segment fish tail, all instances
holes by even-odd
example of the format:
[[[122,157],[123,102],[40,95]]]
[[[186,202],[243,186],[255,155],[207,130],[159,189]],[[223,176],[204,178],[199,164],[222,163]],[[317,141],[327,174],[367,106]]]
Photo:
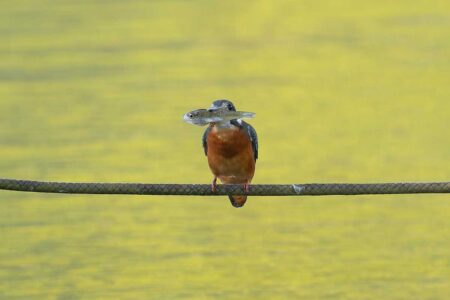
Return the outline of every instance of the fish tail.
[[[256,113],[250,112],[241,112],[241,117],[244,118],[253,118],[255,114]]]

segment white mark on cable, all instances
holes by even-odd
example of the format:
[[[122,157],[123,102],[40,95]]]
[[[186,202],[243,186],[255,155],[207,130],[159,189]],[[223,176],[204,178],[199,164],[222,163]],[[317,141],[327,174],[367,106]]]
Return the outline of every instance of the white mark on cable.
[[[304,187],[300,185],[293,184],[292,186],[296,194],[301,194],[302,190],[303,192]]]

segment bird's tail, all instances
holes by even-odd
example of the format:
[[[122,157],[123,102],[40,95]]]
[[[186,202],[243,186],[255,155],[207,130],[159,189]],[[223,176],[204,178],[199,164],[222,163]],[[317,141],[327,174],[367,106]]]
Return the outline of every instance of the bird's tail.
[[[233,207],[238,208],[244,206],[245,203],[247,199],[247,196],[232,196],[230,195],[228,196]]]

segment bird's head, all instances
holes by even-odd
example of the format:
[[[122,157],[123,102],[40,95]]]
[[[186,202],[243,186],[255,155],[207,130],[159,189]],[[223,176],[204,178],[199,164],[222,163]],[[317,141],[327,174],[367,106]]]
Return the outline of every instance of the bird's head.
[[[222,100],[217,100],[213,102],[211,106],[211,107],[207,110],[212,111],[219,109],[226,109],[229,111],[236,111],[236,109],[234,105],[231,101],[224,99],[220,99]],[[234,119],[232,120],[226,120],[218,122],[215,122],[215,125],[220,128],[229,128],[235,126],[236,126],[236,122],[238,122],[241,120]]]
[[[215,109],[222,108],[226,108],[230,111],[236,111],[236,109],[232,102],[228,100],[223,99],[221,100],[217,100],[213,102],[210,108],[210,109],[214,110]]]

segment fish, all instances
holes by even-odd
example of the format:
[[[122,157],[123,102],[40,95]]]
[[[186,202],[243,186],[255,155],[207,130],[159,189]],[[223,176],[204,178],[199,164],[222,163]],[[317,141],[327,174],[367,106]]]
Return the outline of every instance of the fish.
[[[212,108],[208,109],[199,109],[188,112],[182,117],[184,121],[191,124],[200,126],[204,126],[210,123],[224,122],[236,119],[247,118],[254,118],[255,113],[251,112],[237,111],[231,111],[226,108]]]

